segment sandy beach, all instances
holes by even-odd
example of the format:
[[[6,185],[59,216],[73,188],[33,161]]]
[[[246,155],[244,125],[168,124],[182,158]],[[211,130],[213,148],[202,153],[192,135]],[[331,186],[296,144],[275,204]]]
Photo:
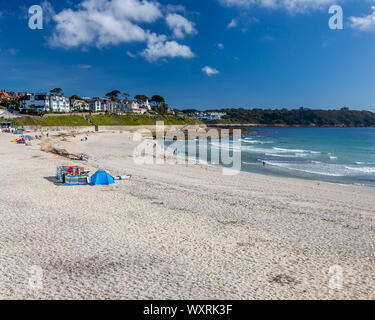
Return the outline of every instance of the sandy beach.
[[[70,137],[63,141],[53,138],[27,146],[11,143],[13,135],[0,133],[0,299],[375,299],[375,192],[364,188],[243,173],[235,176],[223,176],[220,169],[201,165],[137,165],[132,158],[135,144],[130,133],[117,131],[91,134],[87,142],[81,142],[82,136]],[[54,179],[57,165],[74,165],[79,163],[41,150],[51,144],[73,153],[89,155],[89,161],[84,165],[93,173],[100,168],[114,175],[132,174],[132,180],[118,182],[112,186],[88,186],[68,187],[60,185]],[[335,266],[342,268],[343,276],[342,288],[332,289],[330,271]],[[37,288],[30,287],[30,268],[36,266],[43,271],[41,286]]]

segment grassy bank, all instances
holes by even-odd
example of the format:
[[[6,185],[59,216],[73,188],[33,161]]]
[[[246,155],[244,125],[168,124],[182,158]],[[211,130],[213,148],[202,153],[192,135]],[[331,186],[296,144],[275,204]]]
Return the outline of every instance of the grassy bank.
[[[95,115],[88,117],[91,122],[99,126],[127,126],[150,125],[154,125],[158,121],[163,121],[165,125],[193,125],[199,124],[203,123],[196,119],[188,117],[162,116],[153,116],[131,115],[127,116],[107,115]],[[15,126],[40,126],[44,127],[65,126],[77,127],[84,126],[93,126],[83,116],[70,116],[65,116],[34,117],[26,116],[6,121],[6,122],[10,122]]]
[[[163,121],[165,125],[193,125],[200,124],[203,123],[196,119],[188,117],[164,116],[145,116],[139,115],[121,116],[113,115],[109,116],[103,115],[97,115],[89,117],[92,122],[99,126],[126,126],[149,125],[154,125],[158,121]]]
[[[83,117],[77,116],[65,116],[47,117],[43,118],[37,117],[30,117],[26,116],[10,120],[16,126],[44,126],[42,127],[55,126],[91,126],[91,124],[86,121]]]

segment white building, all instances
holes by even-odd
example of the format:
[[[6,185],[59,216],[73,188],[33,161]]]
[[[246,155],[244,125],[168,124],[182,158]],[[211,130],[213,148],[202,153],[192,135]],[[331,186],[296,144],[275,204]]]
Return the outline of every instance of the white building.
[[[147,111],[151,111],[152,109],[150,104],[148,100],[141,102],[139,102],[140,107],[147,110]]]
[[[141,105],[137,101],[133,100],[125,100],[113,101],[109,99],[96,97],[88,100],[89,110],[95,112],[101,112],[124,113],[129,113],[144,114],[151,110],[151,107],[148,102]]]
[[[39,111],[46,112],[63,112],[67,113],[71,111],[69,98],[53,94],[45,94],[29,93],[20,99],[20,108],[25,109],[35,109]]]
[[[21,99],[29,93],[26,92],[10,92],[12,93],[8,93],[15,99],[16,99],[20,100]]]
[[[176,111],[172,108],[171,107],[167,107],[167,111],[166,109],[167,114],[172,115],[176,115]]]
[[[102,103],[100,98],[92,98],[94,99],[89,99],[88,102],[89,106],[89,110],[95,112],[103,111],[102,108],[103,108]]]
[[[84,100],[70,99],[70,109],[73,111],[89,111],[89,103],[88,103]]]
[[[87,101],[89,106],[89,110],[93,112],[106,112],[104,111],[113,112],[117,112],[118,108],[118,102],[114,101],[112,101],[109,99],[96,97],[91,99]]]
[[[142,105],[142,107],[137,101],[133,100],[123,100],[121,103],[121,110],[122,112],[126,112],[140,114],[144,114],[151,110],[151,106],[148,110],[147,106]]]
[[[193,114],[197,119],[205,121],[215,121],[220,120],[225,116],[228,114],[224,112],[197,112]]]

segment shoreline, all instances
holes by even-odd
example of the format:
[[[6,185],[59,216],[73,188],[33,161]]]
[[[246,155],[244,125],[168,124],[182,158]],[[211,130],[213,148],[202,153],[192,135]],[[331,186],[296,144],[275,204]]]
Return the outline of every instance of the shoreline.
[[[239,174],[252,175],[256,175],[262,177],[273,177],[281,179],[286,179],[292,181],[306,181],[315,183],[319,183],[337,186],[352,188],[358,188],[374,192],[375,190],[375,186],[363,184],[353,183],[347,183],[335,181],[328,181],[311,178],[303,177],[295,177],[275,174],[269,173],[270,174],[242,170],[242,166]],[[158,145],[162,148],[165,155],[165,160],[172,159],[176,161],[185,160],[186,165],[199,165],[217,169],[220,172],[223,168],[222,166],[215,164],[211,164],[205,161],[201,160],[196,160],[189,158],[185,155],[175,155],[170,151],[168,147],[162,146],[159,143]],[[42,151],[51,153],[69,160],[76,161],[72,158],[77,158],[81,155],[84,155],[86,159],[89,155],[82,153],[71,153],[57,145],[54,140],[59,139],[55,137],[54,139],[44,146],[45,150]],[[75,137],[80,135],[85,136],[89,136],[93,134],[99,134],[97,133],[92,132],[84,134],[78,132],[74,135],[70,135],[64,136],[69,138]],[[194,164],[188,164],[188,160],[194,162]],[[103,134],[109,132],[100,132]],[[178,166],[177,162],[175,165]]]
[[[274,177],[283,179],[287,179],[307,181],[323,183],[342,186],[351,187],[361,188],[372,191],[375,191],[375,185],[367,184],[363,184],[352,182],[346,182],[330,180],[329,179],[325,180],[311,177],[295,176],[291,176],[267,172],[269,173],[262,173],[253,171],[249,171],[243,170],[243,166],[241,166],[240,174],[248,174],[259,175],[265,177]],[[212,164],[202,160],[197,160],[191,159],[187,155],[174,155],[172,151],[168,150],[169,148],[165,148],[165,153],[168,153],[168,157],[175,158],[181,160],[185,159],[186,163],[189,159],[203,165],[210,167],[216,168],[221,171],[224,167],[216,164]]]
[[[284,179],[291,179],[316,182],[351,187],[361,188],[372,191],[375,191],[375,186],[366,184],[325,180],[299,176],[298,177],[288,176],[280,174],[264,173],[255,172],[242,170],[242,165],[240,174],[253,174],[268,177],[274,177]],[[95,134],[102,133],[102,134],[111,132],[114,133],[118,132],[123,133],[126,127],[117,128],[112,130],[104,130],[99,132],[74,130],[69,132],[68,128],[64,128],[62,133],[57,127],[53,132],[58,135],[62,134],[67,137],[83,135],[88,136]],[[215,128],[217,127],[202,127],[202,125],[194,126],[167,125],[165,129],[167,131],[176,129],[181,130],[187,130],[193,128],[206,129]],[[79,154],[71,154],[65,150],[52,148],[49,152],[63,157],[67,159],[71,159],[74,157],[79,157]],[[145,129],[148,130],[154,127],[152,126],[132,126],[126,128],[130,129],[129,133],[132,134],[137,131]],[[202,165],[223,170],[222,166],[214,164],[210,164],[204,161],[196,161],[201,165]],[[164,152],[171,158],[181,159],[181,157],[175,155],[166,148],[164,146]],[[51,132],[49,131],[43,131],[42,127],[40,132]],[[229,137],[234,136],[232,131]],[[225,127],[218,127],[221,129],[225,129]],[[187,159],[186,155],[182,157]],[[248,132],[252,132],[252,130],[248,130]]]
[[[336,185],[346,187],[361,188],[375,192],[375,186],[363,184],[338,182],[334,181],[328,181],[310,178],[304,177],[296,177],[286,176],[275,174],[270,174],[247,171],[242,170],[242,166],[239,174],[258,175],[264,177],[273,177],[282,179],[295,180],[300,181],[298,180],[306,181],[315,182],[332,185]],[[219,165],[207,163],[206,161],[198,160],[195,162],[200,165],[218,169],[222,171],[223,167]],[[172,153],[174,152],[169,151],[168,148],[165,148],[165,153],[167,153],[170,158],[175,158],[180,160],[187,159],[186,156],[177,156]],[[195,161],[195,160],[191,159],[191,161]]]

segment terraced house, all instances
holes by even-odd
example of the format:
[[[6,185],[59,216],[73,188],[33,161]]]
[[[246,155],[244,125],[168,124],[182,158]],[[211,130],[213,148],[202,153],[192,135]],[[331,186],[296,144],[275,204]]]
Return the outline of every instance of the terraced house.
[[[118,106],[118,102],[114,101],[110,101],[112,100],[105,98],[95,97],[91,99],[88,99],[89,110],[93,112],[106,112],[104,111],[112,112],[116,112]]]
[[[148,101],[144,103],[140,104],[137,100],[122,100],[114,101],[110,99],[96,97],[88,100],[89,110],[95,112],[101,112],[124,113],[126,112],[131,113],[144,114],[151,110],[151,106],[149,105]]]
[[[54,94],[36,93],[27,93],[24,97],[20,98],[20,108],[28,110],[32,109],[43,112],[69,112],[71,111],[69,98],[62,96]]]
[[[84,99],[80,100],[81,99],[72,99],[71,97],[70,102],[70,110],[73,111],[78,111],[76,112],[83,111],[88,111],[90,110],[90,106],[88,102]]]

